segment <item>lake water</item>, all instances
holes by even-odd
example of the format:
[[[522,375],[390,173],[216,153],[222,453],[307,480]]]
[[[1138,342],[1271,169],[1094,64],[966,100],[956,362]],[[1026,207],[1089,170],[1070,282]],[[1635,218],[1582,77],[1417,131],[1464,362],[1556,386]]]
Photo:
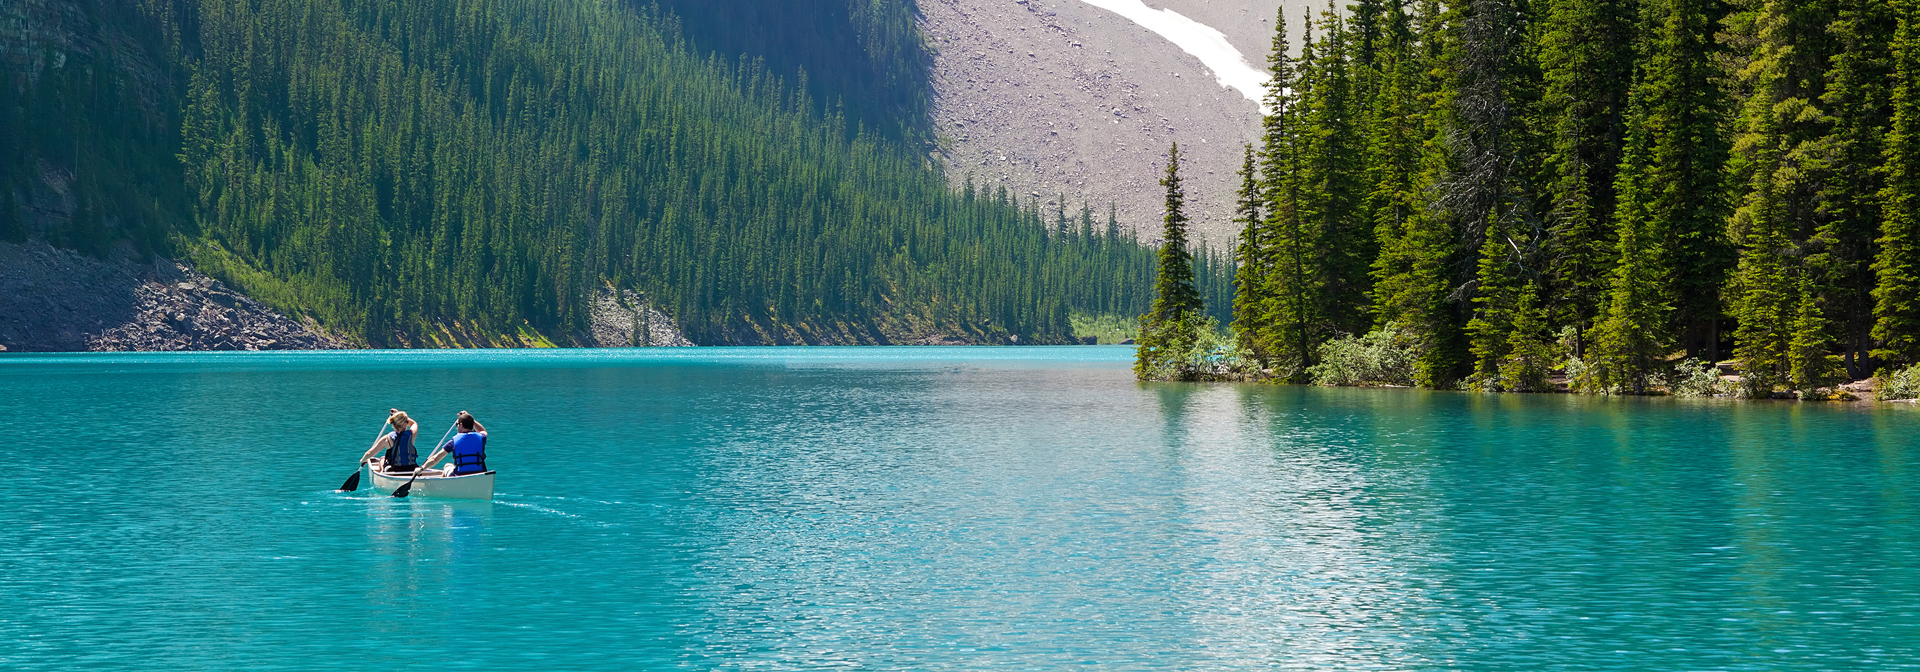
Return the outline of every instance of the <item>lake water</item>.
[[[1906,405],[1839,405],[1132,382],[1128,348],[859,348],[0,355],[0,669],[904,669],[1705,670],[1920,669],[1920,519],[1916,519],[1920,413]],[[334,493],[392,405],[414,413],[429,441],[464,407],[487,424],[499,495],[491,504]]]

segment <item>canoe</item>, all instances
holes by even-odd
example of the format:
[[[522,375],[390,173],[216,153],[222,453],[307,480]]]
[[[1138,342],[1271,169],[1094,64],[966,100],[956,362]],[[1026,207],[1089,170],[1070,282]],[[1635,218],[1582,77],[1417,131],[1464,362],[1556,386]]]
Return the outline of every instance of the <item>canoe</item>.
[[[467,499],[490,500],[493,495],[496,471],[489,471],[458,476],[445,475],[452,471],[450,467],[423,471],[413,483],[408,496],[453,499]],[[389,474],[381,471],[383,461],[377,458],[368,465],[374,490],[389,494],[408,482],[413,474]]]

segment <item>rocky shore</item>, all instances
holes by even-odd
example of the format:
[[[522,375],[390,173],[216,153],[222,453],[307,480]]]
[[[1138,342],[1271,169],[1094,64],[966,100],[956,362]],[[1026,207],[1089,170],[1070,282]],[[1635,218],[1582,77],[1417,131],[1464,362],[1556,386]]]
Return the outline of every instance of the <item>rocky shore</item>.
[[[183,263],[159,258],[149,263],[100,259],[34,242],[23,244],[0,243],[0,352],[271,350],[343,349],[362,346],[329,333],[310,319],[294,319],[279,313]],[[641,294],[603,286],[594,296],[589,331],[551,342],[538,333],[481,334],[458,324],[444,324],[424,339],[401,347],[595,347],[602,348],[695,346],[671,316],[647,303]],[[1021,344],[1019,337],[968,332],[896,315],[873,330],[857,330],[838,323],[834,331],[800,333],[791,329],[741,334],[734,344],[901,345]],[[1094,337],[1073,340],[1091,344]]]
[[[0,243],[0,351],[122,351],[339,349],[351,344],[324,332],[315,323],[292,320],[182,264],[161,258],[148,265],[126,261],[105,261],[35,242],[23,244]]]

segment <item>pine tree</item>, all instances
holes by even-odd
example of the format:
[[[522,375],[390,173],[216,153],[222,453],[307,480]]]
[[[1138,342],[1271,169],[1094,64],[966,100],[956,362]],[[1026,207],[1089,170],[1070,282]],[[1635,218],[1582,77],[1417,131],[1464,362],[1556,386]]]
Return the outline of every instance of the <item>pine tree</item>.
[[[1264,285],[1268,266],[1264,257],[1265,248],[1262,233],[1264,223],[1259,176],[1252,146],[1248,144],[1244,150],[1243,166],[1240,171],[1241,186],[1236,198],[1235,221],[1241,224],[1241,231],[1235,250],[1236,271],[1232,329],[1241,342],[1249,344],[1256,357],[1265,359],[1265,352],[1253,348],[1258,342],[1256,334],[1266,300]]]
[[[1826,330],[1826,322],[1815,294],[1811,272],[1803,272],[1800,277],[1791,332],[1793,336],[1787,349],[1788,363],[1788,382],[1793,389],[1809,391],[1826,384],[1831,376],[1828,352],[1830,343]]]
[[[1911,366],[1920,362],[1920,24],[1920,2],[1906,0],[1900,3],[1899,21],[1892,48],[1895,75],[1891,86],[1892,125],[1886,137],[1884,173],[1886,184],[1880,195],[1883,212],[1878,251],[1873,267],[1877,281],[1872,294],[1875,304],[1875,322],[1871,336],[1879,343],[1873,355],[1895,366]]]
[[[1558,322],[1575,326],[1580,333],[1590,329],[1601,312],[1618,241],[1614,229],[1615,188],[1624,140],[1626,111],[1635,53],[1634,32],[1636,0],[1549,0],[1540,53],[1544,79],[1543,112],[1551,137],[1548,234],[1545,250],[1552,313]]]
[[[1557,349],[1548,332],[1547,310],[1539,304],[1537,287],[1530,282],[1519,289],[1513,312],[1506,357],[1499,365],[1499,387],[1507,391],[1522,392],[1544,392],[1553,390],[1547,375],[1555,367],[1554,356]]]
[[[1316,322],[1307,336],[1314,345],[1334,334],[1359,334],[1369,327],[1370,268],[1378,251],[1361,203],[1365,195],[1364,147],[1355,124],[1352,99],[1355,87],[1348,30],[1331,1],[1321,16],[1326,33],[1312,54],[1313,62],[1302,64],[1303,81],[1297,137],[1301,145],[1303,174],[1296,177],[1303,186],[1303,218],[1314,241],[1316,286],[1314,294]]]
[[[1713,358],[1718,337],[1719,293],[1731,255],[1723,230],[1727,208],[1722,178],[1728,147],[1723,132],[1725,97],[1719,86],[1720,74],[1713,61],[1719,51],[1713,39],[1722,9],[1716,0],[1661,0],[1644,3],[1642,24],[1655,27],[1630,94],[1626,144],[1616,190],[1618,199],[1614,225],[1618,238],[1603,316],[1591,331],[1593,386],[1609,391],[1644,392],[1670,345],[1684,331],[1697,336],[1686,340],[1690,355]]]
[[[1727,226],[1740,246],[1738,266],[1733,284],[1732,315],[1740,322],[1735,335],[1744,378],[1754,379],[1753,393],[1768,382],[1789,383],[1793,378],[1792,343],[1821,341],[1820,335],[1794,333],[1797,327],[1824,323],[1795,319],[1801,303],[1799,283],[1804,281],[1805,236],[1814,221],[1820,169],[1809,151],[1820,136],[1822,112],[1815,106],[1823,90],[1825,28],[1822,13],[1786,0],[1751,0],[1727,21],[1734,43],[1747,48],[1736,56],[1738,85],[1745,98],[1730,167],[1740,201]]]
[[[1388,4],[1378,54],[1379,88],[1372,101],[1373,111],[1367,137],[1366,176],[1369,189],[1363,208],[1371,223],[1379,251],[1371,268],[1375,285],[1373,311],[1377,328],[1407,318],[1414,302],[1408,299],[1414,288],[1408,281],[1417,252],[1405,236],[1424,204],[1420,157],[1426,116],[1425,61],[1416,49],[1418,40],[1399,2]]]
[[[1440,276],[1453,290],[1446,295],[1448,318],[1436,321],[1424,335],[1433,345],[1422,360],[1422,378],[1437,386],[1447,386],[1475,372],[1474,340],[1494,350],[1504,347],[1510,322],[1501,316],[1512,309],[1514,278],[1536,258],[1541,232],[1532,167],[1539,165],[1537,138],[1529,123],[1538,106],[1537,64],[1525,31],[1529,20],[1525,5],[1503,0],[1460,0],[1451,10],[1443,60],[1452,76],[1438,96],[1439,150],[1448,154],[1435,177],[1434,198],[1427,210],[1432,223],[1449,231],[1454,242]],[[1488,270],[1497,270],[1501,277],[1485,277]]]
[[[1502,390],[1502,366],[1510,353],[1517,318],[1524,309],[1519,305],[1524,295],[1521,290],[1523,263],[1520,259],[1513,238],[1504,226],[1489,227],[1487,238],[1480,251],[1473,301],[1476,309],[1465,327],[1474,359],[1474,368],[1468,386],[1489,391]]]
[[[1669,307],[1661,290],[1662,275],[1657,261],[1664,256],[1658,220],[1650,210],[1655,199],[1645,197],[1639,190],[1655,180],[1636,177],[1652,162],[1639,156],[1650,151],[1651,138],[1646,126],[1636,126],[1635,141],[1630,144],[1625,170],[1634,170],[1634,175],[1623,175],[1621,216],[1617,226],[1616,263],[1606,296],[1608,303],[1588,339],[1593,345],[1588,359],[1590,380],[1573,380],[1574,384],[1595,392],[1645,394],[1661,365],[1665,352]]]
[[[1165,207],[1163,221],[1163,235],[1154,287],[1155,295],[1150,311],[1140,319],[1139,337],[1137,341],[1135,371],[1137,377],[1144,380],[1163,376],[1166,369],[1186,353],[1196,341],[1205,311],[1204,303],[1195,285],[1192,254],[1188,251],[1187,230],[1188,221],[1184,211],[1184,190],[1179,173],[1180,156],[1176,142],[1171,145],[1164,175],[1160,183],[1165,189]]]
[[[1301,53],[1301,66],[1297,72],[1289,56],[1283,9],[1277,20],[1270,57],[1261,153],[1261,173],[1266,204],[1263,214],[1268,220],[1262,240],[1266,248],[1263,255],[1269,264],[1264,284],[1266,295],[1260,320],[1265,326],[1248,345],[1265,353],[1277,380],[1298,381],[1308,365],[1314,341],[1319,276],[1315,264],[1317,237],[1310,228],[1308,208],[1303,192],[1308,188],[1300,135],[1304,108],[1301,102],[1309,96],[1311,82],[1303,73],[1310,71],[1313,54],[1310,18]]]
[[[1818,298],[1830,318],[1828,340],[1840,346],[1848,375],[1856,380],[1872,374],[1869,356],[1872,344],[1874,274],[1872,268],[1878,227],[1882,213],[1884,137],[1891,123],[1890,81],[1895,77],[1891,48],[1896,24],[1895,9],[1890,0],[1835,0],[1836,17],[1827,28],[1833,42],[1820,103],[1827,114],[1824,134],[1815,145],[1816,166],[1825,177],[1817,197],[1817,225],[1807,247],[1806,263],[1815,278]]]
[[[1375,265],[1376,325],[1397,325],[1420,349],[1415,381],[1425,386],[1449,386],[1461,375],[1460,364],[1467,347],[1460,331],[1465,322],[1450,300],[1458,284],[1455,266],[1458,259],[1456,232],[1437,207],[1438,182],[1454,170],[1450,116],[1454,101],[1451,80],[1452,13],[1441,10],[1438,0],[1421,0],[1413,22],[1418,40],[1408,61],[1417,79],[1406,86],[1418,94],[1417,114],[1408,114],[1400,129],[1413,133],[1419,148],[1406,155],[1414,169],[1403,187],[1388,180],[1375,190],[1396,189],[1395,199],[1385,211],[1377,211],[1376,232],[1396,224],[1398,229],[1380,237],[1381,251]]]
[[[1790,362],[1789,347],[1794,338],[1795,316],[1799,298],[1797,285],[1799,269],[1792,264],[1793,243],[1788,235],[1786,218],[1778,213],[1782,208],[1772,190],[1764,188],[1751,196],[1741,210],[1749,220],[1734,284],[1738,297],[1731,314],[1738,322],[1735,355],[1742,360],[1741,372],[1750,394],[1765,395],[1775,384],[1788,382]],[[1763,162],[1772,159],[1763,152],[1752,157]]]
[[[1371,123],[1371,104],[1378,91],[1385,70],[1381,53],[1388,38],[1389,13],[1397,11],[1404,0],[1358,0],[1349,6],[1350,61],[1354,70],[1354,123],[1363,129]]]
[[[1476,266],[1471,281],[1471,317],[1464,326],[1473,358],[1472,381],[1481,388],[1502,388],[1507,361],[1515,341],[1530,343],[1538,335],[1513,333],[1521,321],[1534,319],[1531,293],[1545,225],[1538,216],[1540,206],[1538,176],[1525,167],[1540,164],[1541,138],[1532,126],[1539,113],[1539,71],[1536,55],[1525,31],[1531,16],[1525,3],[1470,2],[1457,59],[1463,64],[1454,120],[1464,127],[1456,136],[1468,138],[1468,149],[1458,161],[1459,170],[1449,178],[1447,197],[1465,235],[1480,235]]]
[[[1180,158],[1177,141],[1171,145],[1165,170],[1160,183],[1165,189],[1163,225],[1163,239],[1158,255],[1158,269],[1154,287],[1155,298],[1148,316],[1154,323],[1166,324],[1204,312],[1204,305],[1196,288],[1192,265],[1193,256],[1188,247],[1187,233],[1188,221],[1184,211],[1185,193],[1179,172]]]

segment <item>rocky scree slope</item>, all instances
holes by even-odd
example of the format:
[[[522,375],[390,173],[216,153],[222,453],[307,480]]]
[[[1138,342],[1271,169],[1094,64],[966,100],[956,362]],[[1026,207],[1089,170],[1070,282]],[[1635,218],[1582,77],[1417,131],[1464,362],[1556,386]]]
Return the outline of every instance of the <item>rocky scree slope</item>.
[[[16,244],[0,243],[0,351],[119,351],[336,349],[350,344],[320,330],[317,325],[288,318],[177,262],[157,258],[152,264],[104,261],[40,243]]]
[[[1087,202],[1103,223],[1109,201],[1117,207],[1122,229],[1136,229],[1146,241],[1157,238],[1164,193],[1158,182],[1170,142],[1179,141],[1185,157],[1189,210],[1198,237],[1221,250],[1238,230],[1230,221],[1243,143],[1258,138],[1260,108],[1239,91],[1222,86],[1202,62],[1159,35],[1114,12],[1077,0],[920,0],[924,32],[934,50],[934,122],[949,177],[957,185],[970,178],[987,191],[1002,185],[1026,202],[1038,198],[1051,213],[1063,193],[1070,219]],[[1265,68],[1278,1],[1158,0],[1146,3],[1153,9],[1170,9],[1222,32],[1252,67]],[[1301,7],[1288,6],[1289,34],[1297,34]]]

